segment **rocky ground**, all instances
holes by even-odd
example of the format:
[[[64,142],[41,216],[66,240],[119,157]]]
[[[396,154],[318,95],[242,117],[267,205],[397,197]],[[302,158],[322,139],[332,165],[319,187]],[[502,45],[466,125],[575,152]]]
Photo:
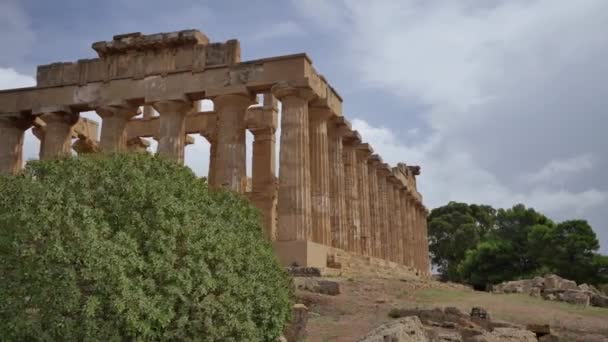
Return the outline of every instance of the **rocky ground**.
[[[425,281],[414,278],[388,279],[360,277],[349,278],[335,277],[330,278],[310,277],[295,278],[297,299],[307,307],[307,341],[360,341],[367,335],[367,341],[402,341],[398,339],[373,339],[369,332],[401,326],[400,319],[411,332],[418,323],[429,339],[402,339],[407,341],[536,341],[534,335],[527,334],[526,328],[533,325],[532,330],[550,329],[559,339],[541,338],[541,341],[551,340],[568,341],[608,341],[608,309],[582,306],[559,302],[548,301],[523,294],[496,294],[474,291],[459,285]],[[490,323],[469,316],[473,307],[482,308],[491,314]],[[523,334],[516,339],[497,335],[517,333],[508,329],[521,330]],[[482,338],[472,339],[468,331],[476,329]],[[446,309],[451,315],[445,316]]]

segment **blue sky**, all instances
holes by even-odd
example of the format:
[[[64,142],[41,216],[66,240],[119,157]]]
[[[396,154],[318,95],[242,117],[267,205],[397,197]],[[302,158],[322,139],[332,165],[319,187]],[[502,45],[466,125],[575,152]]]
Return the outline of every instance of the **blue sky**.
[[[137,31],[152,33],[192,28],[204,31],[213,42],[239,38],[244,60],[306,51],[311,56],[318,71],[326,76],[343,97],[346,115],[384,158],[392,164],[401,161],[422,166],[420,187],[428,206],[434,207],[452,200],[486,203],[503,207],[521,202],[541,210],[556,220],[583,218],[589,219],[601,239],[603,251],[608,252],[608,186],[604,171],[608,166],[605,131],[608,127],[608,84],[608,66],[605,62],[608,50],[608,2],[604,0],[468,0],[388,1],[336,0],[262,1],[206,1],[110,0],[106,1],[44,0],[0,0],[0,89],[30,84],[38,64],[92,57],[91,42],[110,39],[114,34]],[[206,167],[205,143],[187,149],[188,164],[201,173]],[[33,142],[25,147],[31,158],[37,153]]]

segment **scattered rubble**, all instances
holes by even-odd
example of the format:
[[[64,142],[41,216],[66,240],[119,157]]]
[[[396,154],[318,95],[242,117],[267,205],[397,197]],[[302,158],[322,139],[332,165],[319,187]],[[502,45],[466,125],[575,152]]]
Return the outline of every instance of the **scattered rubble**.
[[[480,307],[474,307],[468,315],[453,306],[444,308],[424,309],[395,309],[388,313],[390,317],[400,319],[384,325],[375,330],[361,341],[437,341],[461,341],[466,342],[470,341],[483,342],[506,341],[538,341],[536,333],[518,325],[502,321],[492,321],[490,312]],[[398,329],[405,329],[409,332],[418,331],[410,327],[418,319],[425,333],[423,338],[416,335],[418,339],[411,339],[415,335],[402,334],[400,339],[394,337],[395,335],[382,335],[381,333],[388,331],[402,331]],[[391,337],[383,340],[382,337],[386,338]]]
[[[551,274],[544,277],[536,277],[532,279],[528,279],[505,282],[494,286],[492,290],[493,293],[523,293],[535,297],[540,297],[547,300],[567,302],[571,304],[580,305],[585,307],[590,305],[600,307],[608,308],[608,298],[592,285],[585,284],[577,285],[576,282],[562,278],[556,275]]]
[[[307,291],[317,293],[334,296],[340,294],[340,286],[339,282],[327,280],[315,278],[294,278],[293,280],[296,287],[298,289]]]
[[[292,311],[292,321],[288,324],[286,326],[283,333],[285,340],[289,342],[295,342],[304,341],[306,336],[306,328],[308,321],[308,308],[303,304],[294,304]]]

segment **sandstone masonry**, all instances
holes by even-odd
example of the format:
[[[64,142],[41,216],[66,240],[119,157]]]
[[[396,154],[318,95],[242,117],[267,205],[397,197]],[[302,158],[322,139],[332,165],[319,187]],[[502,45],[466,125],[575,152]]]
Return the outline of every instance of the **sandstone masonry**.
[[[132,151],[146,151],[152,138],[158,142],[157,153],[183,164],[185,147],[194,142],[192,135],[201,135],[210,143],[208,182],[212,188],[224,188],[244,194],[262,213],[265,237],[272,241],[279,259],[287,266],[326,267],[336,256],[351,253],[405,267],[426,277],[430,273],[426,220],[428,212],[415,186],[421,167],[402,164],[390,168],[343,116],[341,98],[324,77],[317,72],[307,54],[296,54],[241,62],[239,41],[235,40],[213,43],[197,29],[149,35],[134,33],[116,35],[111,41],[95,42],[92,47],[100,57],[38,66],[36,87],[0,91],[0,173],[18,173],[22,169],[24,132],[31,128],[41,142],[40,159],[48,159],[78,153]],[[246,175],[246,131],[254,135],[251,180]],[[79,115],[93,110],[101,117],[101,133],[98,138],[98,124]],[[278,123],[281,130],[278,176],[275,168]],[[199,111],[201,100],[213,100],[214,111]],[[279,100],[282,108],[279,122]]]

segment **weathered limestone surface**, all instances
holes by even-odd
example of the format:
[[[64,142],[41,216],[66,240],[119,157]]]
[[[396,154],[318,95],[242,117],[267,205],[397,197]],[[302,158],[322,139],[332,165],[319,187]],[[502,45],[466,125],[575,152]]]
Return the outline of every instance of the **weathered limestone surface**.
[[[341,97],[316,70],[307,54],[297,54],[241,62],[239,41],[235,40],[212,44],[202,32],[193,30],[148,35],[133,33],[115,35],[112,40],[94,43],[93,48],[100,57],[38,66],[36,87],[0,91],[0,173],[18,173],[22,167],[24,131],[31,127],[34,135],[40,139],[40,158],[46,159],[79,153],[131,151],[147,152],[150,137],[158,142],[157,153],[183,164],[185,146],[195,143],[193,134],[203,135],[210,144],[208,183],[214,188],[222,187],[243,194],[261,211],[265,237],[272,241],[281,262],[306,267],[340,267],[339,263],[328,259],[330,252],[336,248],[393,265],[402,264],[413,267],[421,274],[428,275],[430,269],[425,209],[416,187],[416,180],[421,168],[400,163],[391,169],[371,148],[343,117]],[[251,179],[247,178],[246,135],[247,129],[254,135]],[[280,176],[276,175],[276,133],[279,120],[277,99],[281,101]],[[96,111],[102,119],[100,138],[97,123],[78,116],[85,111]],[[214,111],[200,111],[201,100],[213,100]],[[251,106],[258,95],[263,93],[264,105]]]
[[[372,244],[370,220],[370,202],[369,183],[368,160],[369,156],[373,153],[373,150],[369,144],[366,143],[358,145],[356,148],[357,166],[357,187],[359,195],[359,204],[361,240],[360,246],[361,250],[361,254],[366,256],[371,255],[371,248]]]
[[[301,240],[310,241],[312,237],[311,224],[312,224],[311,207],[310,151],[308,102],[314,97],[309,89],[293,87],[284,83],[273,86],[273,93],[282,103],[281,138],[279,188],[278,201],[278,230],[277,239],[281,241]]]
[[[311,167],[311,179],[312,183],[311,188],[312,212],[312,237],[313,241],[324,245],[331,246],[330,190],[328,135],[327,123],[331,116],[330,108],[316,107],[310,107],[310,145]]]
[[[253,146],[252,187],[250,198],[254,204],[262,212],[265,237],[271,241],[276,240],[276,216],[277,196],[276,157],[276,139],[275,134],[278,123],[278,111],[276,98],[267,92],[264,96],[264,103],[262,107],[252,107],[248,109],[246,119],[246,124],[254,136]]]
[[[185,135],[186,137],[185,124],[185,118],[188,112],[192,111],[192,103],[187,101],[179,100],[173,101],[162,101],[154,103],[154,108],[160,115],[160,128],[159,132],[160,136],[158,140],[158,153],[179,163],[183,163],[184,159]]]
[[[129,106],[105,106],[97,109],[96,111],[102,119],[102,124],[100,142],[100,147],[103,152],[114,152],[125,151],[127,148],[127,133],[126,128],[129,120],[140,113],[139,107]]]
[[[7,117],[0,117],[0,139],[2,139],[0,143],[0,173],[11,174],[18,173],[21,169],[23,162],[23,149],[24,133],[29,127],[31,123],[31,119],[18,117]]]
[[[382,259],[391,260],[390,256],[390,226],[391,220],[389,219],[390,213],[388,197],[388,182],[387,177],[390,173],[390,169],[387,164],[383,163],[378,166],[377,174],[378,178],[379,198],[380,217],[382,221],[381,227],[381,241]]]
[[[343,138],[343,155],[345,175],[346,204],[347,212],[347,250],[356,253],[360,253],[361,239],[361,227],[359,201],[359,194],[357,176],[357,163],[356,148],[362,140],[358,132],[352,131]]]
[[[78,120],[78,113],[74,113],[69,108],[64,108],[53,112],[49,111],[41,115],[42,120],[46,123],[46,131],[41,146],[40,158],[44,160],[51,159],[60,156],[67,156],[71,154],[71,149],[72,127]]]
[[[377,167],[382,161],[378,155],[372,155],[368,160],[369,195],[370,213],[370,231],[372,256],[380,259],[382,255],[381,248],[381,233],[382,229],[381,208],[379,201],[379,190],[377,172]]]
[[[347,218],[346,199],[345,178],[343,158],[343,139],[344,135],[351,131],[350,123],[342,117],[337,117],[332,119],[328,130],[329,138],[328,148],[329,152],[330,176],[329,175],[330,185],[331,216],[330,217],[332,240],[331,246],[347,250]]]
[[[245,140],[246,136],[245,117],[245,113],[247,109],[252,103],[251,95],[247,94],[231,94],[227,95],[221,95],[214,98],[214,103],[218,118],[218,128],[216,158],[217,158],[214,164],[215,170],[213,186],[225,188],[237,192],[244,192],[246,181],[246,145]]]

